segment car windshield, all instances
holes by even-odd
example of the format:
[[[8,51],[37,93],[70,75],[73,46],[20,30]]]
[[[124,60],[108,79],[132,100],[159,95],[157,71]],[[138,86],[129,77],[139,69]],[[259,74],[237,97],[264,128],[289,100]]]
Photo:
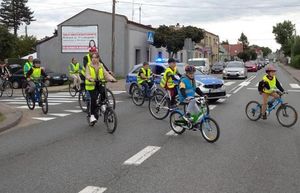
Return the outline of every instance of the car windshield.
[[[222,67],[224,65],[220,63],[217,63],[212,66],[217,67]]]
[[[232,68],[243,68],[244,67],[243,63],[237,62],[230,62],[232,63],[228,63],[227,67]]]
[[[203,60],[199,61],[188,61],[189,66],[190,65],[193,65],[197,67],[200,66],[205,66],[205,61]]]
[[[182,75],[185,74],[185,65],[181,64],[177,64],[177,68],[178,72]],[[203,75],[203,73],[201,71],[197,70],[196,69],[195,75]]]

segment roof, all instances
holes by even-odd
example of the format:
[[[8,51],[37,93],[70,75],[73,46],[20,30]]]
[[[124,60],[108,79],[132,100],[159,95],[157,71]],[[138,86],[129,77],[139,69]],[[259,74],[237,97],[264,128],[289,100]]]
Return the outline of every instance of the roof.
[[[38,45],[50,40],[58,35],[54,35],[50,37],[47,37],[46,35],[46,37],[38,41],[37,44]]]
[[[84,12],[88,11],[92,11],[104,14],[107,14],[112,15],[112,13],[98,10],[89,8],[87,8],[66,20],[59,24],[57,25],[61,25],[66,22],[76,17]],[[127,22],[127,24],[132,24],[137,26],[140,27],[151,30],[154,30],[154,28],[150,27],[150,26],[138,23],[137,23],[133,21],[128,20],[128,18],[126,16],[118,14],[116,14],[116,16],[123,17]]]
[[[206,33],[208,33],[214,36],[219,37],[219,36],[213,33],[209,32],[205,30],[203,31]]]
[[[225,45],[222,45],[226,51],[231,55],[229,56],[238,56],[236,55],[240,53],[243,52],[243,45],[241,44],[228,44],[230,45],[223,44]]]

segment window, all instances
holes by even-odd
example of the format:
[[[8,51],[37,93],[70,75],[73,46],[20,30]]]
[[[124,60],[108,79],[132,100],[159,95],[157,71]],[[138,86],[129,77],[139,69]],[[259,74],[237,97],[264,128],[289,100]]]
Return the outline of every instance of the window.
[[[141,50],[140,49],[136,49],[135,52],[135,63],[136,65],[141,63]]]

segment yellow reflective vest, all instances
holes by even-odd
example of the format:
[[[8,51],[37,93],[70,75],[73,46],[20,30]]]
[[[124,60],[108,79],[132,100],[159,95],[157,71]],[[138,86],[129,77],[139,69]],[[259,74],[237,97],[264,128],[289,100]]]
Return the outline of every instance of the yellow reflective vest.
[[[142,67],[141,69],[143,74],[146,76],[147,80],[143,79],[142,78],[139,73],[137,77],[138,84],[141,84],[145,81],[151,81],[149,80],[151,76],[151,70],[149,67],[147,70]]]
[[[86,66],[88,66],[91,78],[94,80],[105,80],[103,65],[101,63],[99,69],[97,76],[96,74],[96,70],[90,63]],[[95,82],[93,82],[89,81],[86,77],[85,82],[85,89],[88,90],[94,90],[95,88]]]
[[[33,71],[31,75],[30,76],[31,81],[32,80],[36,80],[40,79],[41,75],[41,67],[36,68],[36,67],[33,66],[32,69]]]
[[[173,75],[176,75],[177,73],[177,71],[175,67],[174,71],[169,67],[165,70],[162,80],[161,78],[160,86],[163,88],[174,88],[175,86],[175,84],[172,78],[170,76],[168,79],[167,74],[171,73],[169,74]]]
[[[272,80],[269,80],[266,74],[263,78],[263,80],[269,84],[270,88],[271,89],[268,89],[264,88],[263,92],[269,94],[270,94],[277,88],[276,85],[276,77],[274,76]]]

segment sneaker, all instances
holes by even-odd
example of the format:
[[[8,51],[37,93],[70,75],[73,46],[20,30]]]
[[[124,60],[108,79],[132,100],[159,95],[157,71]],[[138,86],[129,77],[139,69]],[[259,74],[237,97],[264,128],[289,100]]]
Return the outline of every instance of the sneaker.
[[[91,115],[90,120],[91,123],[93,123],[97,121],[97,120],[94,115]]]
[[[262,119],[265,120],[267,119],[267,114],[265,113],[263,114],[262,115]]]

